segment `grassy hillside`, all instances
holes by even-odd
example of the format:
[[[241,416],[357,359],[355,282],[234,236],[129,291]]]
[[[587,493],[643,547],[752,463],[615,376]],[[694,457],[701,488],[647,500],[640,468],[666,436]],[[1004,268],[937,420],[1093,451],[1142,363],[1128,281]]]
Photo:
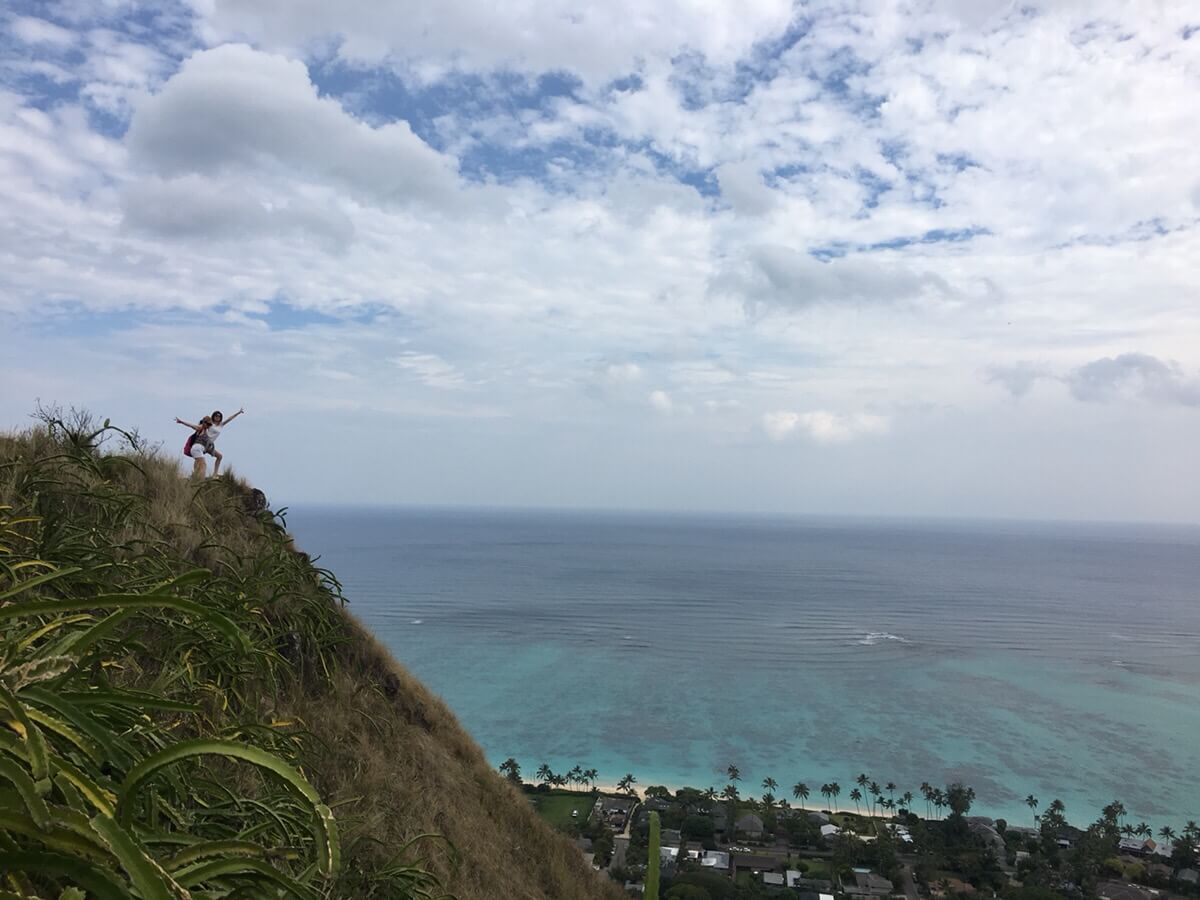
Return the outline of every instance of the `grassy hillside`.
[[[346,610],[339,583],[292,546],[282,517],[254,508],[250,487],[232,476],[197,482],[183,478],[177,463],[114,433],[78,421],[0,438],[0,874],[0,896],[57,897],[70,884],[86,887],[89,896],[229,896],[535,898],[617,898],[621,891],[585,866],[577,850],[538,819],[525,798],[494,771],[448,709],[386,653]],[[109,453],[96,447],[111,435]]]

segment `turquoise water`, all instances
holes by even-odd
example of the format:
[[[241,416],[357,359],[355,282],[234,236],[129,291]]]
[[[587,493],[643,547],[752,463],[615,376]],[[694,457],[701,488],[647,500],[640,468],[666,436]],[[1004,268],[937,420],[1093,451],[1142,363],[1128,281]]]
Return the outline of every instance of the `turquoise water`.
[[[919,784],[962,780],[976,788],[978,810],[1022,823],[1032,817],[1022,798],[1062,799],[1072,820],[1090,819],[1112,798],[1156,826],[1200,817],[1200,578],[1200,528],[659,517],[642,515],[293,509],[288,521],[300,544],[341,577],[353,610],[419,678],[443,696],[494,761],[516,756],[529,776],[542,761],[559,770],[594,767],[609,784],[631,771],[640,782],[722,787],[726,765],[737,764],[751,788],[770,775],[784,787],[805,780],[819,803],[818,786],[836,779],[846,795],[860,771],[919,795]]]

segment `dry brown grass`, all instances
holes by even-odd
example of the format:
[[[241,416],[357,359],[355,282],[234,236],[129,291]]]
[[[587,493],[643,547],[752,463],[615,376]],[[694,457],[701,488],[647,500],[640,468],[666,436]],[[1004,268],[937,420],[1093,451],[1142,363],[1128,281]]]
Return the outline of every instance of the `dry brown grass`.
[[[526,798],[489,766],[482,752],[444,704],[398,663],[349,613],[339,610],[336,664],[326,668],[306,658],[303,671],[274,684],[243,684],[239,692],[243,718],[296,718],[305,737],[307,773],[342,822],[347,886],[390,863],[411,839],[433,832],[449,842],[421,841],[407,857],[425,859],[459,900],[600,900],[625,896],[614,883],[592,871],[569,840],[551,830],[535,813]],[[52,509],[67,519],[98,485],[109,484],[133,495],[140,509],[111,536],[111,543],[127,545],[123,553],[167,552],[200,566],[251,569],[265,560],[275,524],[245,513],[244,498],[250,487],[231,473],[218,480],[197,482],[183,476],[178,461],[157,452],[126,450],[121,461],[99,453],[96,472],[64,468]],[[0,505],[24,501],[40,487],[2,467],[15,460],[53,457],[62,444],[38,429],[0,439]],[[304,554],[279,552],[269,563],[290,577],[290,592],[335,601]],[[153,652],[130,668],[132,679],[154,677]]]

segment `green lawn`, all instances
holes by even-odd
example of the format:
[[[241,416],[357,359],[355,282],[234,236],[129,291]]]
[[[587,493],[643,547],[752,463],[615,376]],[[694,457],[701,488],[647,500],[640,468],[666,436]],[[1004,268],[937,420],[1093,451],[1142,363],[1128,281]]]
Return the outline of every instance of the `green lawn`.
[[[806,867],[804,877],[808,878],[830,880],[830,865],[827,860],[814,858],[803,858],[802,861]]]
[[[543,818],[555,828],[565,829],[574,824],[582,825],[587,819],[595,803],[595,796],[589,792],[552,791],[548,793],[531,793],[529,797],[534,807]],[[571,817],[572,810],[578,810],[578,817]]]

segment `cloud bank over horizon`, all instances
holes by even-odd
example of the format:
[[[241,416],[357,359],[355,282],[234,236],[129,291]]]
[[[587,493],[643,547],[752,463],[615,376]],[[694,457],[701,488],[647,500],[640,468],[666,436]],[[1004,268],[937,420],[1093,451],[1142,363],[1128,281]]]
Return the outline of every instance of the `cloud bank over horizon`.
[[[229,459],[273,490],[298,500],[1193,520],[1200,495],[1189,452],[1200,432],[1200,19],[1186,4],[893,2],[612,3],[594,9],[553,1],[501,12],[467,0],[406,5],[228,0],[156,4],[17,1],[0,14],[0,324],[10,339],[0,363],[0,425],[21,426],[35,399],[84,404],[175,443],[171,418],[218,404],[251,411],[229,435]]]

